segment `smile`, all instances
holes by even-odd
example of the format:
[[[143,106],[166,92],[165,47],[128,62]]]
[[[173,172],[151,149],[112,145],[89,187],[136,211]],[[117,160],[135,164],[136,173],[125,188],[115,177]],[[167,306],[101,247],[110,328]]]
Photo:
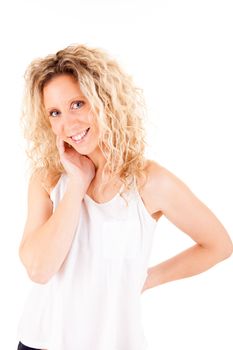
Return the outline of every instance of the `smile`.
[[[75,143],[78,143],[82,141],[85,137],[90,129],[89,127],[88,129],[87,129],[81,133],[70,137]]]

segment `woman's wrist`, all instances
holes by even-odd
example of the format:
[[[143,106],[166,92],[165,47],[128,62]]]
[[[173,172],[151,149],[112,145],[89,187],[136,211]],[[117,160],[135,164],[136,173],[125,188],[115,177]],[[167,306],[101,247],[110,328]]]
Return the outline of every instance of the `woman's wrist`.
[[[156,272],[156,266],[148,268],[147,273],[147,277],[143,288],[144,290],[156,287],[157,286],[160,284],[158,278],[158,276]]]
[[[80,179],[72,177],[69,177],[67,183],[67,191],[77,193],[84,197],[84,196],[86,192],[85,187],[80,180]]]

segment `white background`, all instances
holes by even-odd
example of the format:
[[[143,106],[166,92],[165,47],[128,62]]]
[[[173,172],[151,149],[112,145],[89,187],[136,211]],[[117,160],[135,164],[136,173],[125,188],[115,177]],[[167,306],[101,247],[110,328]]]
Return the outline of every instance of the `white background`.
[[[148,108],[148,158],[155,159],[183,180],[191,189],[217,216],[232,236],[232,217],[233,179],[232,156],[233,144],[232,133],[233,55],[232,50],[233,28],[231,1],[220,0],[172,1],[123,0],[81,1],[20,0],[1,3],[0,16],[1,50],[0,59],[1,83],[1,218],[0,271],[1,275],[0,324],[2,349],[16,349],[18,342],[16,337],[17,325],[31,283],[17,255],[26,214],[27,179],[23,137],[19,125],[24,70],[32,59],[52,53],[73,43],[81,43],[103,48],[110,52],[135,79],[136,84],[143,88]],[[206,272],[193,277],[168,283],[146,291],[142,296],[143,325],[150,350],[168,350],[173,349],[188,350],[233,350],[232,327],[233,305],[232,256]],[[150,262],[150,266],[167,259],[194,244],[192,240],[162,216],[157,227]]]

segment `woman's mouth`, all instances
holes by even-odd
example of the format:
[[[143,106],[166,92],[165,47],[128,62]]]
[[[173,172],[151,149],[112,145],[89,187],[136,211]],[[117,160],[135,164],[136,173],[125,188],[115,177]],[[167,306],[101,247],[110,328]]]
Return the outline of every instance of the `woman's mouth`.
[[[81,133],[80,133],[76,135],[74,135],[70,137],[72,140],[73,141],[77,144],[81,142],[86,136],[88,133],[90,129],[89,127],[88,129],[87,129]]]

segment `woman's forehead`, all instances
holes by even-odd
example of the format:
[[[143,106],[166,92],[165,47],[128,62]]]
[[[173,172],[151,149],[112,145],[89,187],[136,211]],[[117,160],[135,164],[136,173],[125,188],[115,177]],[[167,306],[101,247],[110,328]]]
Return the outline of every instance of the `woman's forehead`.
[[[73,77],[68,75],[59,75],[50,80],[44,87],[43,90],[43,95],[44,105],[49,104],[55,102],[59,102],[70,100],[73,98],[85,98],[81,90],[79,82]]]

